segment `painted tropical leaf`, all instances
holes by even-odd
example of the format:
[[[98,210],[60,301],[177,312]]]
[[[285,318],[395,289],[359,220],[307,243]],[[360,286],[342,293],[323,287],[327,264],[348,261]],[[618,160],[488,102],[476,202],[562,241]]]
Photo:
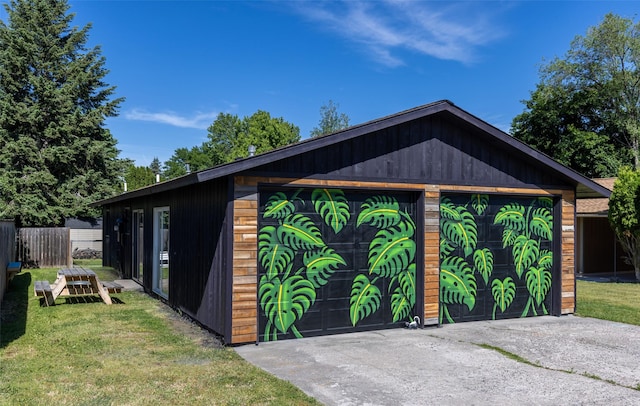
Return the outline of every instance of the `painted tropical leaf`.
[[[326,224],[332,228],[337,235],[347,223],[350,218],[350,212],[348,202],[342,190],[338,189],[314,189],[312,193],[311,198],[316,212],[322,217]]]
[[[394,291],[391,297],[391,310],[393,318],[392,321],[395,322],[405,319],[409,316],[413,308],[413,306],[410,301],[402,291],[399,285]]]
[[[295,214],[285,218],[281,224],[277,229],[276,233],[280,241],[291,249],[296,250],[304,249],[309,250],[327,245],[322,241],[322,236],[318,228],[311,219],[304,215],[300,214]]]
[[[552,237],[553,217],[550,211],[547,208],[541,207],[534,210],[531,216],[529,227],[531,234],[532,234],[552,242]]]
[[[448,197],[442,197],[440,204],[440,214],[441,218],[451,220],[457,221],[461,221],[460,212],[456,210],[456,206]]]
[[[382,295],[379,289],[371,283],[366,275],[362,274],[358,274],[353,280],[350,299],[350,318],[353,326],[355,326],[358,322],[371,314],[376,312],[380,307]]]
[[[539,253],[539,244],[536,240],[530,239],[523,235],[517,237],[512,249],[516,274],[521,278],[523,271],[527,269],[534,264],[538,257]]]
[[[276,234],[276,228],[272,226],[265,226],[260,231],[259,235],[258,250],[259,262],[266,272],[267,278],[270,280],[279,274],[284,272],[285,267],[292,262],[295,255],[294,251],[280,243]]]
[[[401,219],[401,215],[399,209],[399,205],[397,201],[394,197],[379,195],[366,199],[361,206],[361,211],[358,217],[356,226],[358,227],[362,224],[365,223],[380,229],[387,228],[397,225]]]
[[[491,284],[491,288],[493,297],[496,304],[500,309],[504,313],[506,309],[510,306],[514,299],[516,295],[516,285],[511,277],[506,277],[504,280],[494,279]]]
[[[278,219],[283,219],[287,216],[295,212],[295,206],[292,201],[288,200],[286,194],[282,192],[277,192],[269,197],[267,201],[263,215],[266,218],[272,217]]]
[[[525,209],[523,205],[516,203],[511,203],[500,208],[494,219],[494,224],[500,224],[507,228],[511,229],[520,233],[524,231],[526,226]]]
[[[538,266],[542,267],[548,270],[551,270],[553,266],[553,255],[552,251],[548,250],[540,250],[540,255],[538,259]]]
[[[502,240],[503,244],[503,248],[510,246],[514,244],[518,234],[517,232],[511,229],[507,228],[506,227],[503,231]]]
[[[440,264],[440,299],[442,303],[449,304],[465,304],[470,311],[474,308],[477,289],[476,281],[472,270],[462,257],[453,257],[447,258]]]
[[[465,256],[471,255],[477,244],[477,227],[474,216],[462,206],[459,206],[455,208],[460,220],[449,219],[441,217],[441,234],[454,245],[463,249]]]
[[[404,296],[408,298],[411,308],[415,304],[416,286],[416,264],[412,262],[407,269],[399,274],[398,277],[399,286]]]
[[[412,238],[414,234],[414,228],[407,222],[401,222],[397,226],[387,229],[379,230],[369,245],[369,255],[368,260],[369,274],[376,274],[385,277],[393,277],[406,268],[414,261],[416,250],[416,245]]]
[[[450,243],[446,238],[441,237],[440,240],[440,258],[443,259],[443,258],[448,256],[454,251],[455,247],[455,246]]]
[[[489,204],[489,195],[483,194],[473,194],[471,198],[471,205],[478,215],[482,216],[487,208]]]
[[[473,257],[475,268],[482,276],[486,285],[493,270],[493,264],[494,260],[492,251],[488,248],[482,248],[484,249],[479,249],[474,252]]]
[[[261,277],[259,292],[260,304],[270,322],[282,333],[286,333],[294,322],[301,319],[305,312],[314,304],[316,297],[315,289],[312,283],[299,275],[294,275],[282,281],[277,277],[267,281],[266,276]]]
[[[553,208],[553,198],[547,197],[539,197],[537,200],[539,205],[546,208],[550,209]]]
[[[303,256],[303,262],[306,267],[306,273],[307,279],[311,281],[316,288],[323,286],[327,283],[329,278],[335,271],[339,265],[346,265],[346,263],[342,257],[332,249],[328,247],[323,247],[319,250],[313,251],[306,251]]]
[[[526,282],[527,288],[531,296],[535,301],[538,307],[544,300],[551,287],[552,281],[552,273],[542,267],[530,267],[526,274]]]

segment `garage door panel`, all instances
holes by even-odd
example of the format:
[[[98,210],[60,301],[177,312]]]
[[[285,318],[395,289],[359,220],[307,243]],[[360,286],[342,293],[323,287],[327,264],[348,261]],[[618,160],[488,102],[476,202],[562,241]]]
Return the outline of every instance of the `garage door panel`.
[[[415,279],[417,236],[415,223],[417,194],[400,192],[348,191],[337,189],[265,189],[260,191],[259,238],[259,318],[260,340],[266,341],[400,326],[411,315],[416,314],[417,291],[405,288],[398,294],[398,287],[403,282],[398,275],[411,273],[411,278]],[[379,217],[373,219],[361,214],[365,208]]]
[[[479,210],[473,204],[480,195],[462,194],[443,194],[441,201],[441,226],[440,323],[533,316],[547,314],[551,307],[553,248],[552,239],[553,211],[548,198],[518,196],[486,195],[481,199],[487,204]]]

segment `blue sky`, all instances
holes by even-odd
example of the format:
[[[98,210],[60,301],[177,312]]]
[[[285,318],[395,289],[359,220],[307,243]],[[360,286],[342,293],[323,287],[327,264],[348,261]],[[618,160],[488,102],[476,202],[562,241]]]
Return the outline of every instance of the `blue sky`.
[[[332,99],[354,125],[444,98],[506,132],[539,80],[538,69],[543,62],[565,54],[574,36],[586,34],[588,27],[598,25],[607,11],[636,20],[639,1],[415,1],[397,0],[357,1],[188,1],[68,0],[78,26],[91,22],[89,45],[100,45],[110,72],[105,81],[117,87],[116,95],[126,98],[117,117],[106,122],[118,142],[121,157],[134,159],[137,165],[148,165],[155,156],[163,162],[170,158],[176,148],[198,146],[207,138],[207,128],[221,111],[245,117],[260,109],[298,125],[304,139],[319,122],[319,108]]]

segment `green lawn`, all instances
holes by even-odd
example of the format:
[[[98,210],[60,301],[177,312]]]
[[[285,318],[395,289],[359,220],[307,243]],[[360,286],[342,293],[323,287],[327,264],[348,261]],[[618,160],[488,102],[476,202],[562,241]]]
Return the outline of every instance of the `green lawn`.
[[[38,280],[55,280],[56,269],[24,270],[11,282],[2,305],[2,318],[0,328],[0,405],[98,405],[121,404],[134,405],[308,405],[319,404],[287,382],[282,381],[247,363],[231,349],[218,347],[213,340],[203,341],[208,336],[170,311],[158,301],[138,292],[125,292],[113,295],[119,302],[109,306],[99,301],[69,303],[63,298],[58,298],[54,307],[41,307],[38,298],[33,296],[33,281]],[[116,274],[104,269],[99,271],[101,279],[114,278]]]
[[[640,284],[632,283],[601,283],[582,281],[577,281],[577,305],[576,314],[580,316],[597,318],[621,322],[629,324],[640,325]]]

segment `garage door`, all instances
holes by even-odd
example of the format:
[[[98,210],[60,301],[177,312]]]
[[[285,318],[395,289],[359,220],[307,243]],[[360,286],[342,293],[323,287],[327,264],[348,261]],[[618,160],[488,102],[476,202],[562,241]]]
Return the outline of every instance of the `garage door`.
[[[452,323],[462,321],[523,317],[550,314],[552,303],[553,271],[554,257],[552,241],[553,235],[553,199],[546,197],[503,196],[480,194],[442,194],[440,206],[440,323]]]
[[[259,231],[258,236],[258,285],[260,340],[264,341],[402,326],[416,314],[416,289],[418,285],[416,267],[416,196],[409,193],[397,192],[365,192],[318,188],[314,189],[265,189],[260,191]]]

